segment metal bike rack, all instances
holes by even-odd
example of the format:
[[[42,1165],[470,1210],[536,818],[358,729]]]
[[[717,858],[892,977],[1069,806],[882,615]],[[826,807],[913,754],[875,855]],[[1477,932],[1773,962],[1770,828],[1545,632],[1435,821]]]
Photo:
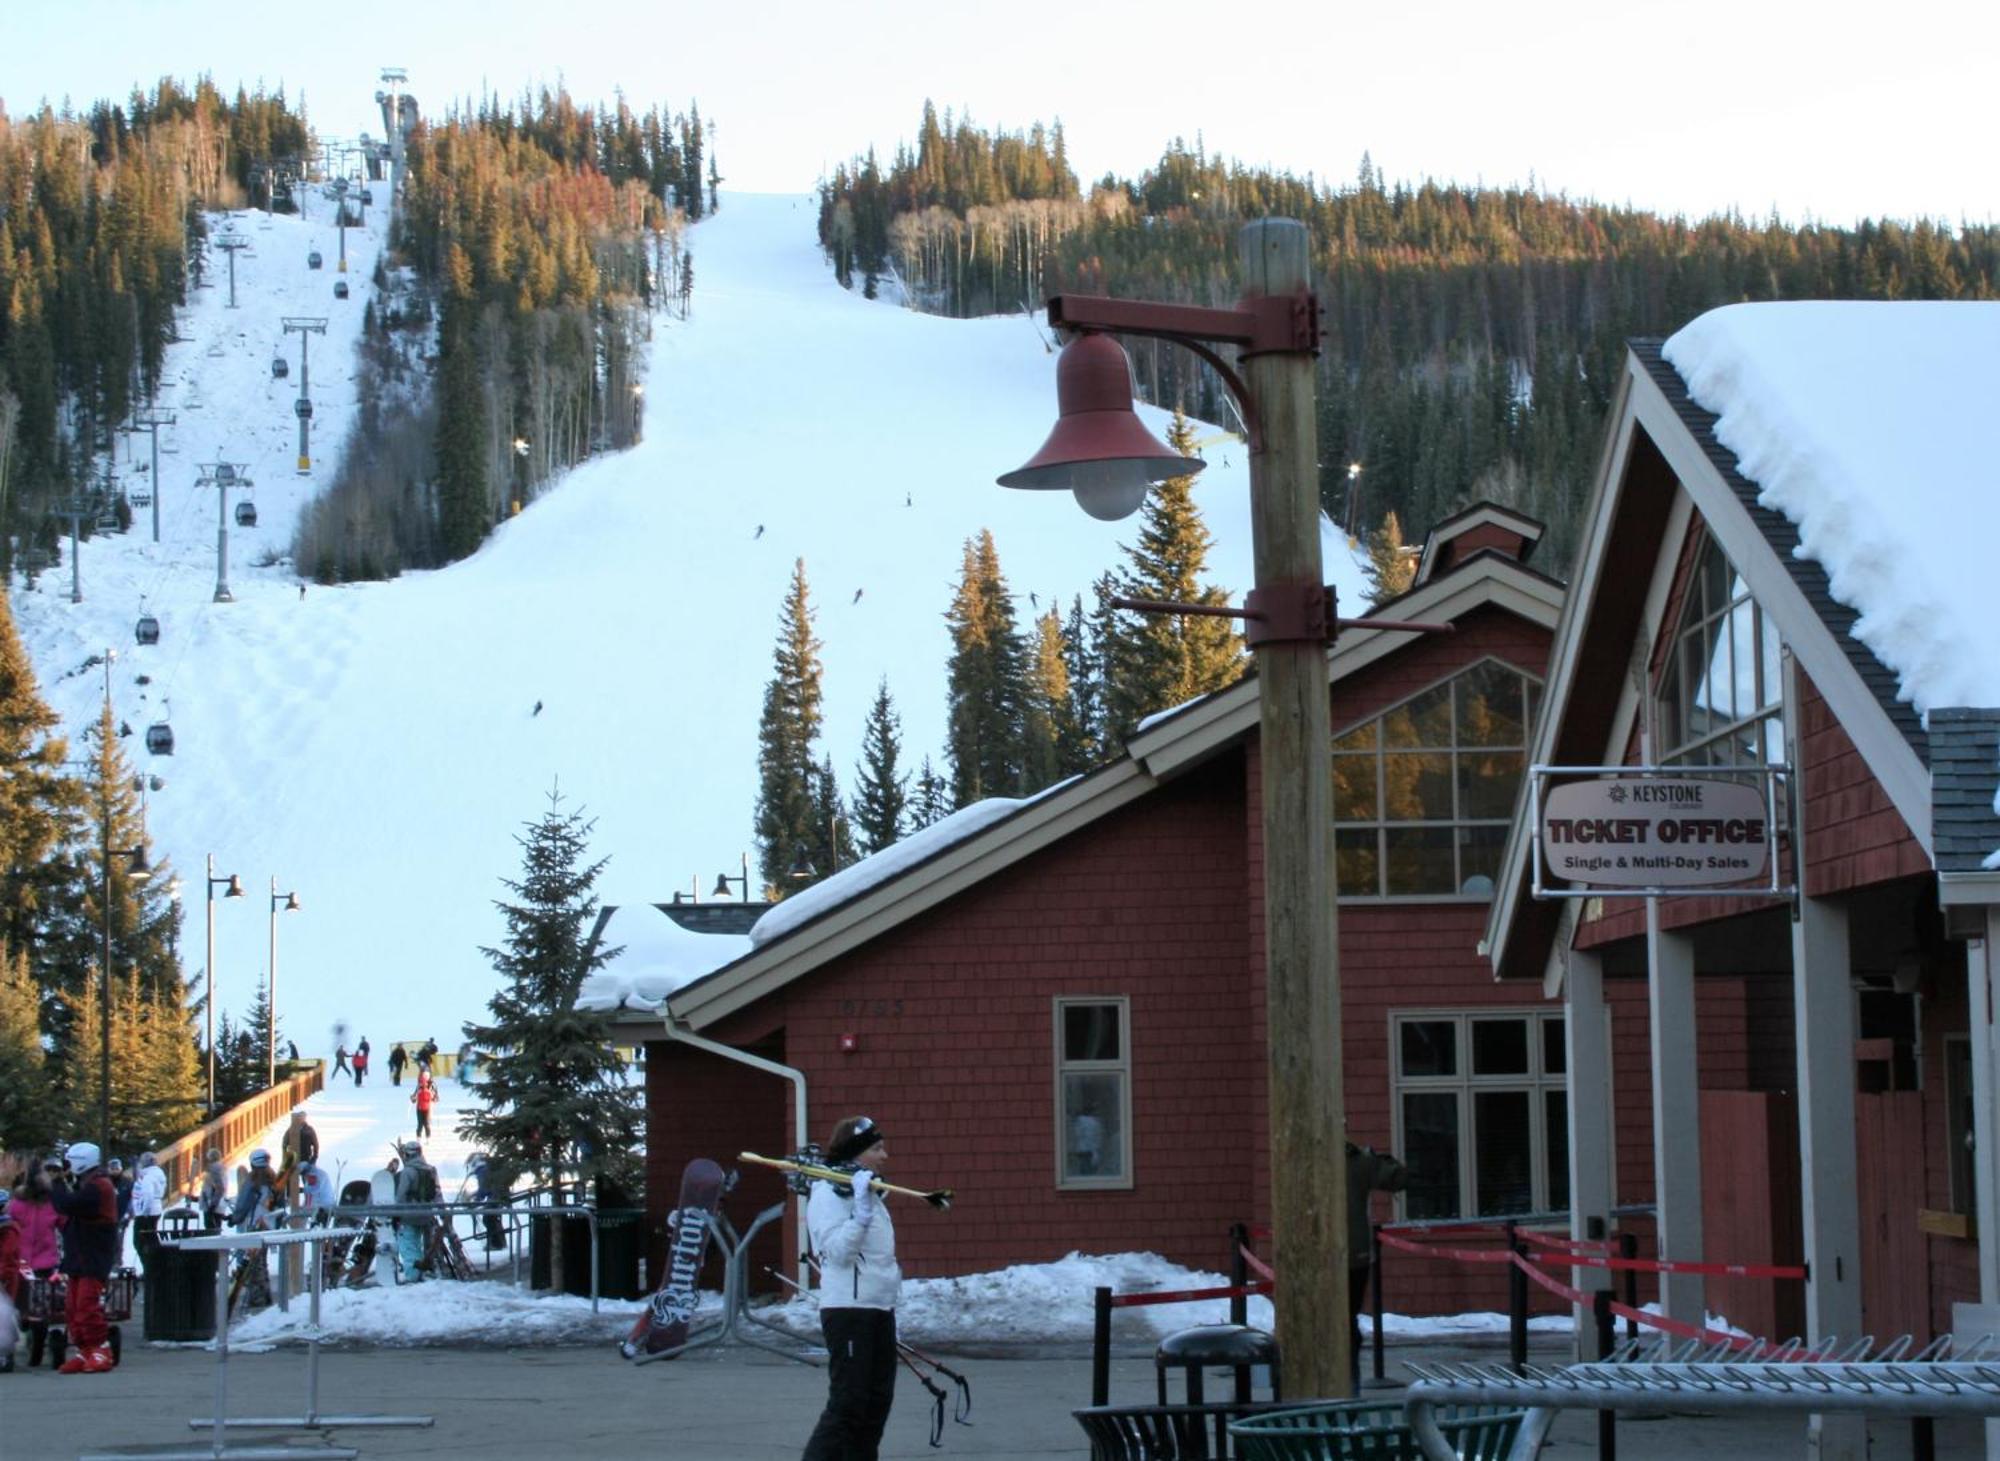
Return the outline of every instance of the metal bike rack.
[[[635,1356],[632,1362],[641,1365],[677,1357],[692,1349],[733,1339],[816,1368],[818,1360],[790,1348],[739,1331],[739,1323],[754,1324],[785,1336],[795,1346],[800,1342],[786,1330],[751,1312],[748,1305],[748,1255],[753,1240],[766,1225],[783,1217],[787,1204],[781,1202],[764,1209],[741,1236],[721,1212],[710,1213],[711,1230],[725,1257],[722,1315],[674,1349]]]
[[[1809,1347],[1795,1340],[1752,1357],[1726,1344],[1628,1346],[1610,1361],[1549,1369],[1528,1365],[1521,1373],[1501,1365],[1408,1364],[1418,1379],[1406,1395],[1405,1410],[1412,1430],[1428,1461],[1455,1461],[1455,1452],[1438,1427],[1435,1406],[1487,1403],[1529,1410],[1505,1461],[1533,1461],[1561,1410],[1654,1411],[1677,1404],[1708,1413],[1843,1413],[1923,1420],[1947,1416],[2000,1416],[2000,1347],[1988,1336],[1956,1350],[1949,1336],[1920,1350],[1905,1336],[1878,1350],[1870,1337],[1841,1348],[1837,1338]]]

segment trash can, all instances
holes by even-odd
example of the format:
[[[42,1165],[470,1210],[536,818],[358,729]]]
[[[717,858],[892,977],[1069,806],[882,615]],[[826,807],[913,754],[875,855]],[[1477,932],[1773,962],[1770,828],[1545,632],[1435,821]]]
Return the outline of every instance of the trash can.
[[[213,1251],[191,1251],[167,1245],[169,1240],[202,1235],[203,1229],[190,1215],[169,1214],[162,1218],[159,1233],[162,1243],[150,1252],[144,1273],[143,1334],[148,1341],[202,1341],[214,1338],[217,1265],[221,1255]]]
[[[1272,1401],[1282,1397],[1282,1386],[1279,1344],[1269,1332],[1241,1325],[1219,1324],[1184,1329],[1162,1339],[1155,1352],[1158,1404],[1168,1405],[1169,1373],[1177,1369],[1185,1374],[1187,1404],[1204,1404],[1203,1371],[1209,1368],[1225,1368],[1234,1372],[1234,1399],[1240,1403],[1251,1401],[1254,1383],[1268,1384]]]
[[[1325,1402],[1249,1416],[1226,1425],[1237,1456],[1247,1461],[1322,1461],[1326,1458],[1364,1458],[1368,1461],[1423,1461],[1424,1453],[1405,1418],[1402,1406],[1369,1401]],[[1528,1411],[1495,1406],[1470,1405],[1439,1408],[1438,1427],[1457,1455],[1492,1459],[1508,1455]]]
[[[643,1249],[644,1212],[634,1208],[598,1212],[598,1293],[601,1298],[634,1299],[645,1295],[638,1276]],[[579,1214],[562,1217],[563,1292],[589,1297],[590,1224]],[[534,1212],[530,1227],[530,1285],[537,1290],[550,1288],[550,1209]]]

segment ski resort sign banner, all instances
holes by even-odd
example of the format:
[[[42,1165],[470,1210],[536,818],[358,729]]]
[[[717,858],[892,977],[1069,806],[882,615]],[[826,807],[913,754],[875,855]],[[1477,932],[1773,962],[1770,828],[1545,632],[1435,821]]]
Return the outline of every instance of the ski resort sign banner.
[[[1777,768],[1743,768],[1761,781],[1668,775],[1607,774],[1548,786],[1548,775],[1585,768],[1535,768],[1535,894],[1547,897],[1642,893],[1649,896],[1711,894],[1724,889],[1763,897],[1779,894],[1772,848]],[[1561,880],[1567,887],[1543,887],[1545,879]]]

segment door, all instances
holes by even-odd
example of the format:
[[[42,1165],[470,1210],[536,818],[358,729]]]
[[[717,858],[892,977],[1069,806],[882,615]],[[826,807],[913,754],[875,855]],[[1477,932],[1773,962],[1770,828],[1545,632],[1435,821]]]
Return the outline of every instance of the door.
[[[1902,1333],[1915,1336],[1920,1344],[1930,1340],[1931,1312],[1927,1246],[1917,1220],[1925,1202],[1925,1137],[1921,1094],[1912,1090],[1857,1095],[1857,1133],[1863,1317],[1865,1326],[1881,1344]]]

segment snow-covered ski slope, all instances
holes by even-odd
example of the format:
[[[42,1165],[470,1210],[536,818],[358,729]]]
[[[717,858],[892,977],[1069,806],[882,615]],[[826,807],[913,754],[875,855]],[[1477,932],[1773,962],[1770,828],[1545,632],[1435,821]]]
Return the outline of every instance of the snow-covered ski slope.
[[[906,764],[943,757],[946,611],[965,540],[990,527],[1024,620],[1118,565],[1138,523],[1095,523],[1064,494],[1003,491],[992,479],[1030,456],[1054,421],[1054,357],[1028,317],[950,322],[840,290],[816,249],[812,198],[724,194],[722,210],[693,229],[693,320],[656,322],[640,446],[587,464],[499,530],[477,556],[443,571],[301,594],[289,563],[254,566],[259,552],[283,552],[308,485],[324,484],[351,413],[352,348],[379,239],[380,207],[349,241],[351,299],[332,301],[334,241],[324,222],[244,217],[236,226],[257,245],[238,259],[239,311],[225,311],[226,280],[197,296],[167,367],[180,424],[163,431],[166,540],[155,549],[145,526],[85,545],[83,604],[69,603],[67,565],[13,600],[45,694],[73,730],[95,718],[102,679],[78,667],[107,644],[120,649],[113,687],[118,714],[140,732],[170,699],[176,754],[133,759],[168,782],[150,798],[152,838],[188,882],[183,958],[198,977],[203,962],[202,858],[242,877],[251,897],[217,902],[216,1003],[241,1014],[265,976],[269,877],[300,894],[304,911],[279,920],[279,1018],[309,1054],[330,1050],[336,1020],[384,1045],[433,1034],[449,1048],[463,1020],[482,1016],[495,979],[479,948],[501,941],[501,878],[519,876],[521,824],[541,814],[552,784],[597,819],[591,851],[611,860],[600,890],[608,903],[663,901],[676,889],[708,888],[750,846],[758,715],[793,559],[805,559],[825,658],[825,748],[851,777],[869,704],[885,675],[902,717]],[[1252,581],[1244,450],[1211,444],[1198,496],[1216,538],[1212,578],[1239,596]],[[294,476],[291,396],[268,372],[282,314],[328,314],[339,333],[313,343],[317,470],[310,482]],[[252,464],[261,526],[231,535],[232,604],[212,604],[215,500],[192,483],[218,451]],[[1329,553],[1329,573],[1354,603],[1360,574],[1344,553]],[[162,618],[160,645],[135,648],[132,625],[144,609]],[[327,268],[307,272],[304,254],[316,239]]]
[[[451,1078],[439,1079],[429,1138],[416,1136],[415,1108],[410,1099],[415,1089],[415,1066],[412,1062],[400,1087],[391,1084],[386,1067],[387,1041],[375,1041],[372,1031],[363,1031],[371,1040],[374,1063],[363,1086],[356,1088],[346,1074],[330,1075],[323,1090],[308,1099],[304,1107],[320,1141],[322,1166],[341,1183],[368,1178],[385,1166],[400,1141],[419,1140],[426,1158],[438,1171],[440,1189],[445,1198],[457,1198],[466,1177],[466,1161],[476,1146],[457,1133],[458,1120],[470,1106],[484,1107],[475,1090]],[[276,1120],[259,1141],[277,1158],[290,1118]]]

